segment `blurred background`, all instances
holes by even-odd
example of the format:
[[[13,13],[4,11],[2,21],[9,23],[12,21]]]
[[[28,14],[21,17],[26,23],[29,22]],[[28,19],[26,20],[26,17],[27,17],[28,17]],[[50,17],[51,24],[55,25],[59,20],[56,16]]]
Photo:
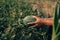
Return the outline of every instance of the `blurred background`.
[[[24,17],[30,15],[34,15],[38,16],[42,18],[49,18],[53,17],[54,10],[56,3],[57,0],[0,0],[0,40],[49,40],[52,38],[48,35],[50,35],[48,32],[48,30],[49,28],[46,26],[45,25],[39,28],[33,27],[28,26],[30,27],[28,27],[24,25],[22,20],[23,20]],[[50,30],[50,31],[51,31],[52,30]]]

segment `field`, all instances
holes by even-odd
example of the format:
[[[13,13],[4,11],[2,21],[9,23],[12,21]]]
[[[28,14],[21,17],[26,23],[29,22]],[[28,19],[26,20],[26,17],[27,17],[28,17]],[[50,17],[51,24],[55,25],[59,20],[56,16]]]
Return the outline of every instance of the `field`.
[[[34,15],[38,16],[42,18],[49,18],[53,17],[55,7],[56,3],[56,0],[0,0],[0,40],[51,40],[51,36],[50,38],[51,35],[52,34],[48,32],[49,28],[48,26],[44,25],[39,28],[35,27],[27,26],[26,27],[23,23],[24,16],[25,17],[29,15]],[[50,31],[52,32],[52,28]],[[60,36],[59,35],[59,37],[60,37]]]

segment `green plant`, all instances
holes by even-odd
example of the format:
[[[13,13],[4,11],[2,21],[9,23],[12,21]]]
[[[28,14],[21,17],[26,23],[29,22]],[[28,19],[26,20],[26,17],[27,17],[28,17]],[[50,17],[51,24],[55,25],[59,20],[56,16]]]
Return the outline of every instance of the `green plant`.
[[[54,13],[54,22],[52,32],[52,40],[59,40],[59,37],[57,36],[60,36],[59,27],[59,23],[58,25],[59,19],[59,15],[60,7],[60,3],[58,2],[57,2]]]
[[[0,0],[0,40],[48,40],[48,38],[50,38],[50,37],[48,37],[48,34],[46,35],[46,33],[48,31],[49,28],[46,27],[46,26],[43,25],[42,27],[39,28],[33,27],[30,28],[30,27],[25,27],[25,25],[24,26],[22,21],[24,17],[29,15],[36,15],[36,16],[40,16],[40,17],[44,16],[45,17],[44,14],[46,13],[41,10],[39,10],[40,9],[40,7],[39,8],[37,8],[37,10],[36,10],[37,12],[36,12],[32,10],[32,7],[31,4],[33,4],[33,6],[38,3],[37,1],[40,1],[40,0]],[[44,1],[44,0],[41,0],[41,1]],[[43,14],[40,16],[40,14]],[[41,7],[42,9],[43,7]],[[37,11],[38,9],[39,11]],[[41,4],[41,5],[43,5]],[[39,13],[37,14],[37,13]],[[41,11],[41,12],[40,11]],[[35,14],[36,13],[36,14]],[[49,16],[49,15],[48,16]]]

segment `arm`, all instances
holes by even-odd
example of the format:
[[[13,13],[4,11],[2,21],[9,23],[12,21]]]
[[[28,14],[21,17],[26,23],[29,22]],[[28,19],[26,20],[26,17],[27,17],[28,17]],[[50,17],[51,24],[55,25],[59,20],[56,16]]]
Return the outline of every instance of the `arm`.
[[[44,21],[43,19],[41,23],[48,26],[52,26],[54,21],[54,19],[52,18],[44,18]],[[60,23],[60,18],[58,21],[59,25]]]
[[[41,23],[48,26],[52,26],[53,24],[53,18],[46,18],[42,19],[42,22]]]
[[[43,25],[52,26],[54,21],[54,19],[52,18],[41,18],[36,16],[32,16],[37,19],[36,20],[35,22],[31,22],[27,24],[35,24],[35,26],[39,26],[38,27],[43,24]],[[59,22],[60,24],[60,19]]]

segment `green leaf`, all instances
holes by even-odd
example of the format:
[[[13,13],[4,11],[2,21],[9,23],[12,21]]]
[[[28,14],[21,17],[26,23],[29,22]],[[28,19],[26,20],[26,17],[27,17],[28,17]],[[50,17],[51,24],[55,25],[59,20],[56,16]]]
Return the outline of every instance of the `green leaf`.
[[[55,9],[54,18],[53,30],[52,35],[52,40],[57,40],[58,38],[57,39],[58,30],[59,26],[58,26],[59,14],[59,10],[60,12],[59,7],[60,9],[60,4],[57,2]]]

